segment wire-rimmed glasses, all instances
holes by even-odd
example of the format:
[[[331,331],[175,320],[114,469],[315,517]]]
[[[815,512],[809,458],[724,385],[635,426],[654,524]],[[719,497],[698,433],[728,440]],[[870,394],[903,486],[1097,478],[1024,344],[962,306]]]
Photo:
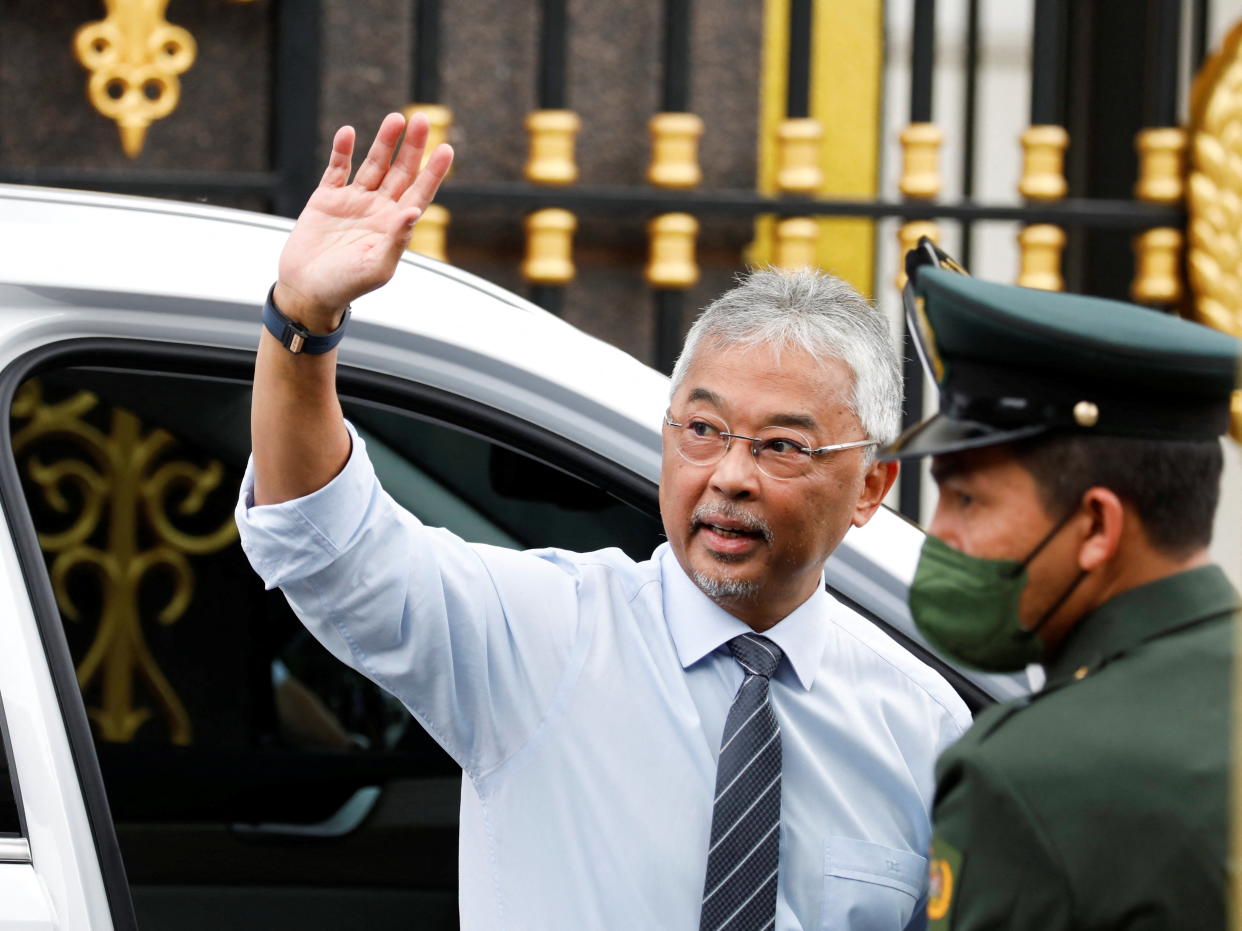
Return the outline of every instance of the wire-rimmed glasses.
[[[758,437],[732,433],[723,420],[705,413],[697,413],[687,416],[684,423],[674,421],[667,411],[663,422],[674,431],[674,445],[682,458],[695,465],[711,465],[721,460],[728,451],[734,439],[747,442],[758,469],[769,477],[782,480],[800,477],[810,470],[815,457],[842,450],[879,445],[877,441],[861,440],[815,447],[803,433],[783,426],[768,426],[759,431]]]

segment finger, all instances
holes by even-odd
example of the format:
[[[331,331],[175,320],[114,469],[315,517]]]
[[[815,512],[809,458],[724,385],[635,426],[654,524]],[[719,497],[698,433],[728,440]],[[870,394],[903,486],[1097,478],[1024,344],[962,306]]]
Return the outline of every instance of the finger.
[[[368,190],[375,190],[383,180],[391,161],[393,152],[405,124],[404,118],[399,113],[390,113],[383,120],[365,159],[355,175],[354,183]]]
[[[384,192],[394,199],[400,199],[419,170],[429,131],[429,122],[424,114],[414,114],[407,125],[401,147],[380,188]]]
[[[406,208],[398,212],[387,240],[387,260],[389,264],[394,265],[399,261],[409,244],[414,227],[422,212],[417,208]]]
[[[348,183],[355,137],[354,129],[350,126],[344,126],[338,129],[334,137],[329,162],[321,179],[320,186],[327,187],[341,187]]]
[[[432,153],[427,162],[401,200],[401,205],[415,207],[422,211],[432,201],[452,163],[454,154],[453,149],[447,144],[442,143]]]

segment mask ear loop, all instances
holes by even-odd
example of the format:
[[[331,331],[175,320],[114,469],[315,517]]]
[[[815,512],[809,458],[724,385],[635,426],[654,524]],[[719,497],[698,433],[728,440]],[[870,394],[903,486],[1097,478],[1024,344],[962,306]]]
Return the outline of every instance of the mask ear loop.
[[[1082,569],[1053,605],[1046,611],[1031,628],[1023,628],[1022,635],[1026,637],[1033,637],[1060,608],[1065,603],[1088,573],[1090,570]],[[1075,507],[1061,518],[1040,541],[1031,552],[1011,573],[1011,578],[1023,571],[1029,564],[1047,545],[1078,511]]]
[[[1037,633],[1065,602],[1069,598],[1090,570],[1082,569],[1060,597],[1028,631],[1031,636]]]
[[[1031,561],[1042,551],[1077,512],[1076,508],[1064,515],[1046,534],[1036,545],[1028,555],[1012,569],[1008,571],[1007,578],[1014,578],[1027,568]]]

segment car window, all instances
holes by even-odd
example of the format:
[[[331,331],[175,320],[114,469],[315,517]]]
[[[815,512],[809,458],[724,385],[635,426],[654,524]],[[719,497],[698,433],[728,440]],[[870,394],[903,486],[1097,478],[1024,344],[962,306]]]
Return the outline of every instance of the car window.
[[[144,928],[456,928],[456,856],[460,772],[397,701],[337,661],[303,630],[278,591],[266,592],[244,558],[231,515],[249,447],[249,385],[235,379],[150,370],[78,366],[46,367],[20,385],[10,413],[14,457],[85,705],[140,925]],[[652,511],[625,504],[589,474],[578,477],[543,462],[537,432],[516,440],[511,418],[494,417],[504,442],[487,435],[487,416],[474,417],[467,431],[433,405],[346,398],[346,412],[364,437],[387,490],[429,523],[447,526],[470,540],[517,547],[556,545],[583,550],[618,544],[643,559],[659,544],[661,528]]]

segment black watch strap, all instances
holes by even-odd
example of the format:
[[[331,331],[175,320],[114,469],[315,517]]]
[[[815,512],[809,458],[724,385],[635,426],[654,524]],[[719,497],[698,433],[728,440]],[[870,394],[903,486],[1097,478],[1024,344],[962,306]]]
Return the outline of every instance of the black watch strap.
[[[287,317],[276,305],[273,298],[275,285],[274,283],[267,296],[263,310],[263,322],[267,329],[289,351],[296,354],[323,354],[335,348],[343,337],[350,314],[350,307],[346,308],[340,325],[330,333],[319,335],[311,334],[308,329]]]

